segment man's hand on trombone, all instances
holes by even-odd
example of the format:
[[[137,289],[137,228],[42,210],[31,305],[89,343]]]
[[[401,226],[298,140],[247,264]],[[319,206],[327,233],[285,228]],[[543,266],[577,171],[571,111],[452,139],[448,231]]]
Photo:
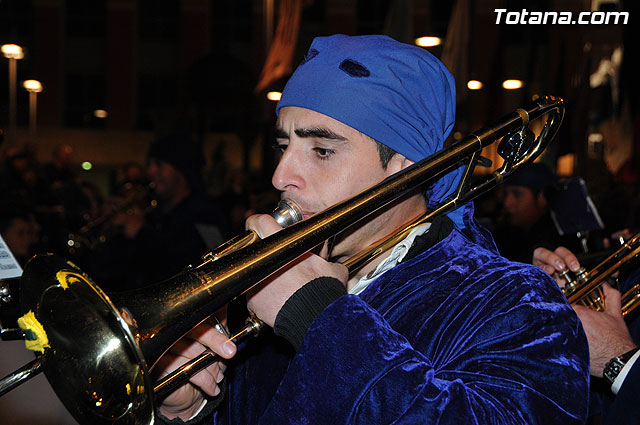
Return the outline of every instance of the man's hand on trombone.
[[[346,282],[348,275],[347,268],[343,265],[326,261],[328,250],[326,243],[319,255],[308,253],[264,281],[250,291],[247,295],[249,311],[269,326],[273,327],[277,314],[292,294],[305,284],[317,277],[326,276],[337,277],[342,283]],[[179,417],[183,420],[188,420],[194,417],[203,405],[206,395],[215,397],[221,392],[219,385],[223,379],[226,365],[223,361],[218,361],[191,377],[188,384],[183,385],[163,400],[159,408],[160,413],[168,419]],[[204,322],[171,347],[154,368],[154,372],[160,377],[169,373],[208,349],[226,359],[232,358],[236,352],[235,344],[228,342],[228,336],[221,333],[210,322]],[[282,229],[270,214],[250,216],[247,222],[247,228],[255,231],[262,239]],[[215,313],[217,317],[226,318],[226,310]]]
[[[211,321],[207,320],[196,327],[185,336],[176,342],[158,361],[153,370],[159,378],[173,371],[188,361],[198,356],[208,349],[225,359],[231,359],[236,353],[236,347],[229,339],[228,335],[221,333]],[[168,419],[179,418],[186,421],[195,416],[205,401],[205,394],[209,396],[214,397],[220,394],[221,389],[219,385],[223,379],[226,366],[225,361],[216,361],[206,368],[192,376],[187,384],[181,386],[162,401],[159,407],[160,413]],[[216,313],[216,317],[224,317],[221,321],[224,326],[226,322],[226,307]]]
[[[311,253],[306,253],[298,259],[262,282],[249,291],[247,298],[249,311],[268,325],[273,327],[277,316],[284,303],[300,288],[312,280],[319,277],[334,277],[346,284],[348,276],[348,271],[346,267],[340,264],[327,261],[328,251],[328,245],[326,242],[318,255]],[[283,229],[272,216],[266,215],[255,215],[248,218],[246,224],[247,229],[254,230],[262,239]]]

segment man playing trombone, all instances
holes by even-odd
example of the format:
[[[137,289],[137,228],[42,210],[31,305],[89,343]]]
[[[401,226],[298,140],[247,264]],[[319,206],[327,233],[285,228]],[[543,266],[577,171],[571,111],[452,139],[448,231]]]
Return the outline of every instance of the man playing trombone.
[[[248,292],[248,310],[272,328],[239,352],[212,328],[201,326],[173,347],[156,369],[167,371],[208,347],[231,362],[214,364],[167,398],[159,408],[162,421],[226,424],[290,423],[319,424],[358,423],[527,424],[582,423],[587,416],[588,370],[587,342],[575,314],[551,278],[536,267],[510,262],[498,255],[489,233],[475,222],[471,203],[415,228],[405,239],[351,275],[340,262],[407,224],[454,193],[463,172],[459,168],[447,174],[426,190],[417,188],[375,216],[360,221],[314,253],[307,253]],[[453,77],[434,56],[415,46],[404,45],[384,36],[334,36],[315,39],[306,57],[287,84],[277,108],[276,141],[282,156],[271,180],[284,198],[296,202],[306,218],[363,190],[439,150],[453,127],[456,107]],[[246,226],[265,238],[281,229],[269,215],[250,216]]]

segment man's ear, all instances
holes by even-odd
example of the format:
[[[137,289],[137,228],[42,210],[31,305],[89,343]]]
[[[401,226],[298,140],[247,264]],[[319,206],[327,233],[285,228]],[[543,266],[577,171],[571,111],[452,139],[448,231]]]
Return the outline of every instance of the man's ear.
[[[395,173],[415,163],[413,161],[407,158],[403,154],[395,153],[387,165],[386,171],[388,171],[390,175]]]
[[[537,203],[539,208],[546,208],[548,205],[548,203],[545,196],[544,195],[543,191],[539,191],[536,198],[537,198]]]

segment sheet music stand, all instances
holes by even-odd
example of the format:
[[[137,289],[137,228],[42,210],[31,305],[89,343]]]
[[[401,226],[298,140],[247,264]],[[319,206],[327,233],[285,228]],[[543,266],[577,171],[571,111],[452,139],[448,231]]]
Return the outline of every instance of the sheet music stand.
[[[580,241],[585,254],[589,252],[587,242],[588,235],[590,231],[603,229],[604,225],[598,212],[593,202],[588,193],[584,180],[581,178],[571,178],[558,183],[552,191],[547,195],[551,216],[557,230],[561,236],[568,234],[575,234]]]

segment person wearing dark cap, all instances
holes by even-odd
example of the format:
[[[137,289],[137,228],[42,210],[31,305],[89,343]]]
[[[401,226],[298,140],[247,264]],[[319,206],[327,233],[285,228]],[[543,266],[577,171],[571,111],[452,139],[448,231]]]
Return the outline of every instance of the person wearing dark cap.
[[[204,191],[204,185],[201,174],[205,163],[203,154],[197,143],[187,137],[175,136],[166,136],[157,140],[150,145],[147,155],[147,171],[151,179],[154,190],[162,203],[161,207],[166,210],[170,210],[191,194],[198,195]]]
[[[551,424],[584,423],[588,388],[588,357],[586,340],[575,314],[552,279],[537,267],[510,262],[497,253],[490,234],[474,220],[471,202],[412,231],[409,236],[350,276],[343,265],[325,259],[344,259],[391,233],[455,192],[463,170],[457,169],[443,176],[425,192],[416,189],[377,215],[360,221],[336,237],[331,252],[307,253],[248,292],[248,309],[272,329],[239,351],[224,336],[206,325],[196,329],[161,358],[156,373],[163,373],[207,347],[232,362],[216,362],[166,398],[158,408],[159,422],[223,424],[419,424]],[[336,36],[316,38],[307,55],[288,82],[277,107],[276,140],[282,155],[271,181],[284,198],[296,202],[306,218],[361,191],[441,149],[454,124],[456,103],[453,77],[435,57],[419,47],[403,44],[384,36]],[[281,229],[269,214],[249,217],[247,227],[265,237]]]
[[[557,182],[555,176],[549,167],[543,163],[530,163],[525,165],[512,176],[504,185],[505,196],[504,205],[508,216],[508,220],[513,226],[525,229],[531,229],[548,211],[548,206],[544,191]]]
[[[494,229],[494,236],[496,244],[500,253],[511,260],[530,264],[534,249],[540,246],[554,247],[562,244],[577,248],[578,240],[568,236],[560,236],[551,217],[550,210],[545,193],[550,190],[557,181],[555,174],[545,163],[527,163],[503,184],[503,203],[504,215]]]
[[[96,253],[92,262],[94,278],[109,290],[124,290],[156,283],[178,273],[190,264],[198,264],[203,254],[221,244],[226,236],[223,215],[209,196],[205,193],[201,175],[204,161],[200,146],[188,137],[179,134],[159,138],[150,145],[147,156],[147,170],[158,206],[149,212],[139,205],[135,205],[115,215],[114,223],[122,228],[122,233],[112,239],[108,247]]]

